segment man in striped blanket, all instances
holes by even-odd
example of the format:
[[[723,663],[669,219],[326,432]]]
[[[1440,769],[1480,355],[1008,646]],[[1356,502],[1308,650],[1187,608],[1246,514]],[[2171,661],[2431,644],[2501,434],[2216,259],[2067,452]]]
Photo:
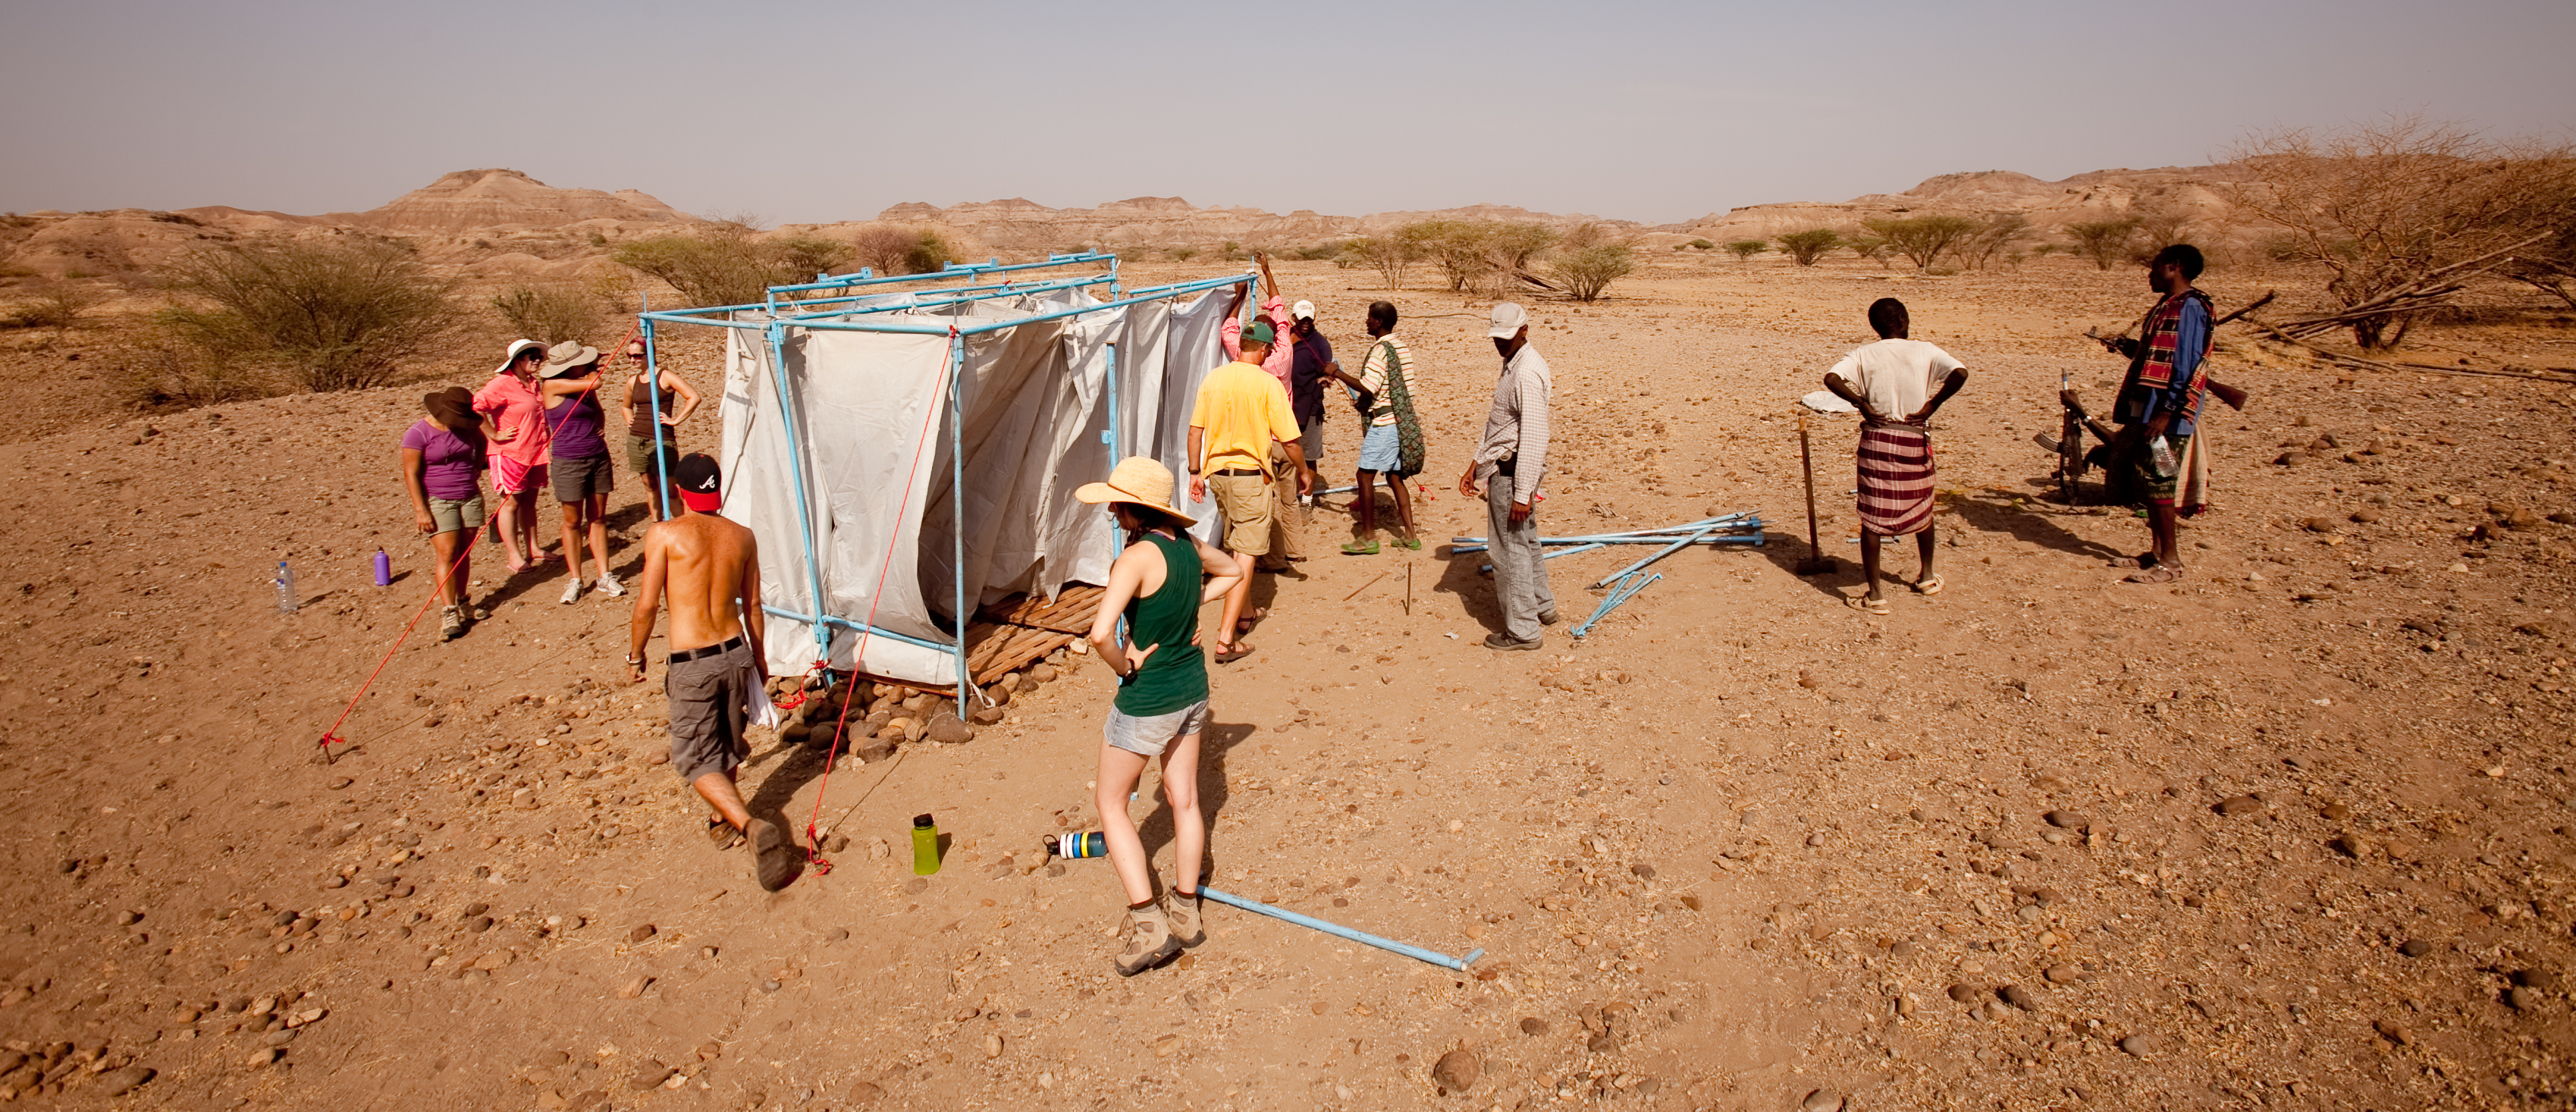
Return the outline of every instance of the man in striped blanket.
[[[1880,340],[1849,352],[1824,378],[1825,388],[1858,408],[1862,418],[1858,457],[1858,504],[1866,593],[1847,603],[1872,614],[1887,614],[1889,606],[1881,591],[1881,553],[1883,538],[1916,534],[1921,568],[1911,588],[1924,596],[1939,593],[1943,582],[1935,572],[1934,459],[1925,426],[1934,412],[1967,382],[1965,367],[1935,344],[1909,339],[1910,317],[1901,300],[1883,297],[1869,306],[1867,318]]]
[[[2184,568],[2178,544],[2178,492],[2191,468],[2195,428],[2208,388],[2207,356],[2211,348],[2213,314],[2207,295],[2193,287],[2206,262],[2200,250],[2186,243],[2164,247],[2148,264],[2150,288],[2161,297],[2141,322],[2140,338],[2105,342],[2110,349],[2131,358],[2113,416],[2123,427],[2112,449],[2116,465],[2130,470],[2145,493],[2152,548],[2136,556],[2112,560],[2112,567],[2137,569],[2125,582],[2163,585],[2181,578]],[[2181,466],[2168,474],[2152,463],[2151,446],[2162,439]]]

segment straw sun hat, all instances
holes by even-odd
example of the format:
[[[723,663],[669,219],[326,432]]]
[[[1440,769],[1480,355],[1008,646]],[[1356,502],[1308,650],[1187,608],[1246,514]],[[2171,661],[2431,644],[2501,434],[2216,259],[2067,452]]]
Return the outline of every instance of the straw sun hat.
[[[1084,484],[1074,492],[1077,500],[1091,504],[1128,503],[1148,507],[1174,518],[1184,525],[1195,525],[1196,519],[1175,509],[1172,504],[1174,481],[1171,471],[1161,463],[1147,457],[1129,457],[1118,463],[1107,481]]]

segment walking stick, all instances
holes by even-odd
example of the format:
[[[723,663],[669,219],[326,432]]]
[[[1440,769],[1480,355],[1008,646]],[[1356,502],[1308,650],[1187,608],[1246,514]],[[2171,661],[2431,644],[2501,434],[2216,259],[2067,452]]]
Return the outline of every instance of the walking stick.
[[[1801,442],[1802,469],[1804,476],[1810,548],[1808,557],[1797,565],[1796,574],[1809,576],[1833,570],[1833,561],[1822,554],[1819,542],[1810,434],[1807,417],[1802,413],[1799,417],[1798,430]]]

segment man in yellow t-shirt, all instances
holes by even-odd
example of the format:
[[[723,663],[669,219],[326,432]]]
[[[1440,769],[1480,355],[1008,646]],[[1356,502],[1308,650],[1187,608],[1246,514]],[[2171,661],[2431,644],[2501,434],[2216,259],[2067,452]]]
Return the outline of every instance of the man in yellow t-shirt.
[[[1316,476],[1303,458],[1300,429],[1283,385],[1260,365],[1277,338],[1269,322],[1256,322],[1241,334],[1238,360],[1208,373],[1198,391],[1191,421],[1189,449],[1192,501],[1205,501],[1212,491],[1225,520],[1220,547],[1249,566],[1269,551],[1275,507],[1272,492],[1271,453],[1275,443],[1295,470],[1300,495],[1312,494]],[[1248,573],[1228,592],[1214,656],[1217,663],[1227,664],[1251,654],[1252,647],[1240,641],[1252,581]]]

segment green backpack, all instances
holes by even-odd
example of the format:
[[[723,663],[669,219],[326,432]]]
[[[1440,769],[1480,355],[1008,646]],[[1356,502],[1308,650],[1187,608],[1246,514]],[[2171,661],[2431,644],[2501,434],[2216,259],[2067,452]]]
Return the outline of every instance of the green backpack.
[[[1388,369],[1387,384],[1387,404],[1395,413],[1399,448],[1398,467],[1390,474],[1405,478],[1420,474],[1424,468],[1425,444],[1406,380],[1409,373],[1402,363],[1394,343],[1385,343]],[[1373,422],[1376,414],[1372,413],[1369,419]]]

